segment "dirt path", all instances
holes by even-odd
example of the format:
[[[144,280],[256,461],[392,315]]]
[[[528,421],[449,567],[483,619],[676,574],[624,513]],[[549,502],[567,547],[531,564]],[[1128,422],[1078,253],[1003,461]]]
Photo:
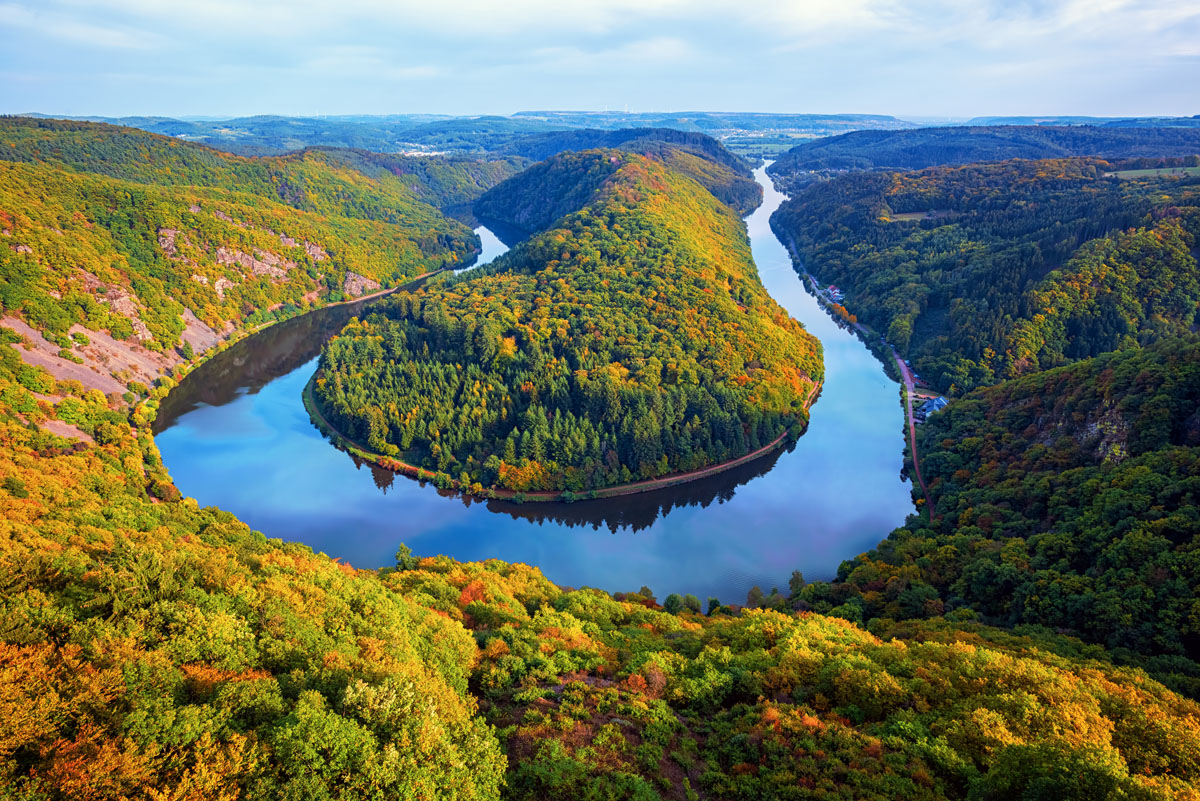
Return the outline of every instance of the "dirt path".
[[[935,506],[920,469],[916,440],[915,420],[913,414],[912,402],[915,385],[915,380],[911,370],[897,352],[893,349],[892,354],[903,379],[906,389],[906,414],[909,442],[912,455],[915,476],[924,495],[931,522],[935,516]]]
[[[738,458],[697,470],[599,489],[592,495],[591,491],[576,493],[580,499],[609,498],[640,493],[673,486],[708,477],[747,463],[771,452],[781,446],[787,437],[786,430],[769,444]],[[320,429],[332,438],[336,444],[386,469],[426,480],[432,478],[433,472],[397,459],[372,452],[363,445],[345,436],[328,421],[316,403],[312,388],[317,376],[315,372],[303,390],[304,405]],[[509,490],[492,489],[489,497],[512,499],[519,495],[526,501],[562,501],[563,491],[536,491],[520,492]],[[810,394],[810,400],[819,390],[819,383]],[[456,490],[463,491],[455,481]]]

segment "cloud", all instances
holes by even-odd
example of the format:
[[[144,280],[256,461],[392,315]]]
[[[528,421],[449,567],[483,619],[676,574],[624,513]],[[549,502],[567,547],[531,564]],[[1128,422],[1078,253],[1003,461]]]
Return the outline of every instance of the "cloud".
[[[229,32],[272,37],[306,31],[328,31],[364,25],[431,32],[450,37],[494,37],[516,33],[560,31],[596,35],[624,27],[630,20],[684,15],[695,6],[685,0],[507,0],[501,3],[494,0],[377,0],[259,0],[252,2],[245,0],[47,0],[81,11],[97,11],[142,19],[182,23],[191,26],[222,26]]]
[[[640,71],[644,74],[646,69],[655,68],[659,69],[684,65],[699,59],[699,55],[689,43],[677,37],[660,36],[623,43],[617,46],[592,49],[575,46],[557,46],[540,48],[532,52],[532,58],[542,69],[599,76],[616,72]]]
[[[61,14],[48,14],[32,11],[17,4],[0,4],[0,28],[9,28],[40,36],[88,46],[114,49],[137,50],[151,49],[161,45],[159,36],[138,29],[112,27],[80,20]]]
[[[387,52],[380,48],[368,46],[329,46],[317,49],[301,66],[302,71],[319,74],[326,77],[381,79],[391,81],[402,81],[434,78],[439,74],[439,69],[431,65],[401,65],[393,63]]]
[[[509,111],[531,106],[603,106],[615,97],[650,108],[748,108],[809,111],[840,110],[928,113],[1010,113],[1026,103],[1039,109],[1083,101],[1079,88],[1087,85],[1096,114],[1161,111],[1195,112],[1200,30],[1200,3],[1188,0],[743,0],[226,0],[0,0],[0,23],[7,47],[0,49],[0,69],[47,77],[41,92],[26,80],[3,99],[16,110],[64,103],[61,108],[140,104],[148,112],[162,102],[198,104],[188,113],[222,113],[234,105],[241,109],[316,107],[361,110]]]

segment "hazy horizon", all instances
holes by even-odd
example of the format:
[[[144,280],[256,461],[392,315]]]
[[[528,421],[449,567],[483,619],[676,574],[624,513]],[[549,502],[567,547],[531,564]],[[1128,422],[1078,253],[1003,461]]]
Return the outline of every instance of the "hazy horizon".
[[[479,0],[450,0],[437,4],[381,0],[267,0],[253,5],[224,0],[170,3],[154,0],[13,0],[0,3],[0,26],[8,45],[0,55],[0,112],[82,116],[240,117],[256,115],[317,116],[398,114],[501,115],[532,109],[729,111],[735,109],[781,113],[877,113],[908,119],[990,116],[1189,116],[1200,113],[1200,6],[1162,0],[1033,0],[962,5],[944,0],[811,0],[766,0],[748,8],[726,0],[582,0],[564,7],[548,0],[521,0],[501,5]]]

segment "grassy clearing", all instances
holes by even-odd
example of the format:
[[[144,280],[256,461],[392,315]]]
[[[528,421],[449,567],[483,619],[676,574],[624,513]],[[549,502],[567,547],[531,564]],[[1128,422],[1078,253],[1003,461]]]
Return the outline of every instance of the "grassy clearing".
[[[1200,176],[1200,167],[1170,167],[1168,168],[1159,168],[1127,170],[1112,172],[1105,175],[1122,179],[1133,179],[1147,177],[1167,177]]]
[[[889,215],[888,220],[892,222],[919,221],[930,219],[936,219],[945,217],[949,215],[949,210],[939,209],[932,210],[913,212],[893,213]]]

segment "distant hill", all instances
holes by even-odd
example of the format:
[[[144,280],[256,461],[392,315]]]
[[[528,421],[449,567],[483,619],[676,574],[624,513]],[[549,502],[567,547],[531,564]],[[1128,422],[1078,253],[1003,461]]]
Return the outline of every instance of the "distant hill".
[[[426,114],[289,117],[269,115],[223,119],[201,118],[177,119],[153,116],[111,118],[78,116],[71,119],[128,126],[244,155],[275,155],[311,147],[347,148],[389,153],[448,152],[477,154],[501,149],[514,140],[532,134],[580,129],[622,130],[626,129],[669,128],[737,141],[744,152],[755,154],[765,144],[780,153],[801,137],[824,136],[859,129],[892,129],[909,127],[913,124],[887,115],[851,114],[790,114],[679,112],[660,113],[525,111],[508,117],[491,115],[458,117]],[[43,119],[46,115],[32,113],[23,116]]]
[[[797,145],[775,161],[768,172],[786,189],[792,189],[812,179],[812,173],[861,169],[921,169],[932,166],[961,164],[1017,158],[1033,159],[1092,156],[1108,159],[1160,156],[1185,156],[1200,153],[1200,129],[1155,127],[1039,126],[1009,126],[1005,125],[929,128],[895,131],[859,131]]]
[[[400,178],[418,198],[441,209],[449,209],[468,205],[485,192],[528,166],[529,160],[514,156],[503,156],[474,158],[466,156],[415,156],[346,149],[319,149],[327,159],[346,164],[371,177],[378,178],[389,174]]]
[[[602,148],[617,148],[651,157],[668,164],[696,179],[723,202],[743,214],[750,213],[761,201],[761,189],[755,181],[746,161],[731,152],[715,139],[704,134],[664,128],[636,128],[611,131],[587,129],[539,134],[517,139],[499,152],[540,162],[562,152]],[[502,208],[485,208],[480,212],[501,221],[508,215]],[[545,219],[547,223],[561,213]],[[483,205],[495,207],[494,201]]]
[[[888,115],[864,114],[790,114],[747,112],[651,112],[634,113],[610,111],[598,112],[524,111],[513,115],[514,118],[535,119],[565,127],[619,128],[630,127],[667,127],[713,134],[728,131],[789,131],[826,134],[859,129],[895,129],[912,127],[913,123]]]
[[[1072,116],[993,116],[972,118],[967,124],[973,126],[1019,125],[1024,126],[1032,125],[1047,126],[1081,125],[1125,127],[1200,127],[1200,114],[1190,117],[1162,117],[1140,118]]]

